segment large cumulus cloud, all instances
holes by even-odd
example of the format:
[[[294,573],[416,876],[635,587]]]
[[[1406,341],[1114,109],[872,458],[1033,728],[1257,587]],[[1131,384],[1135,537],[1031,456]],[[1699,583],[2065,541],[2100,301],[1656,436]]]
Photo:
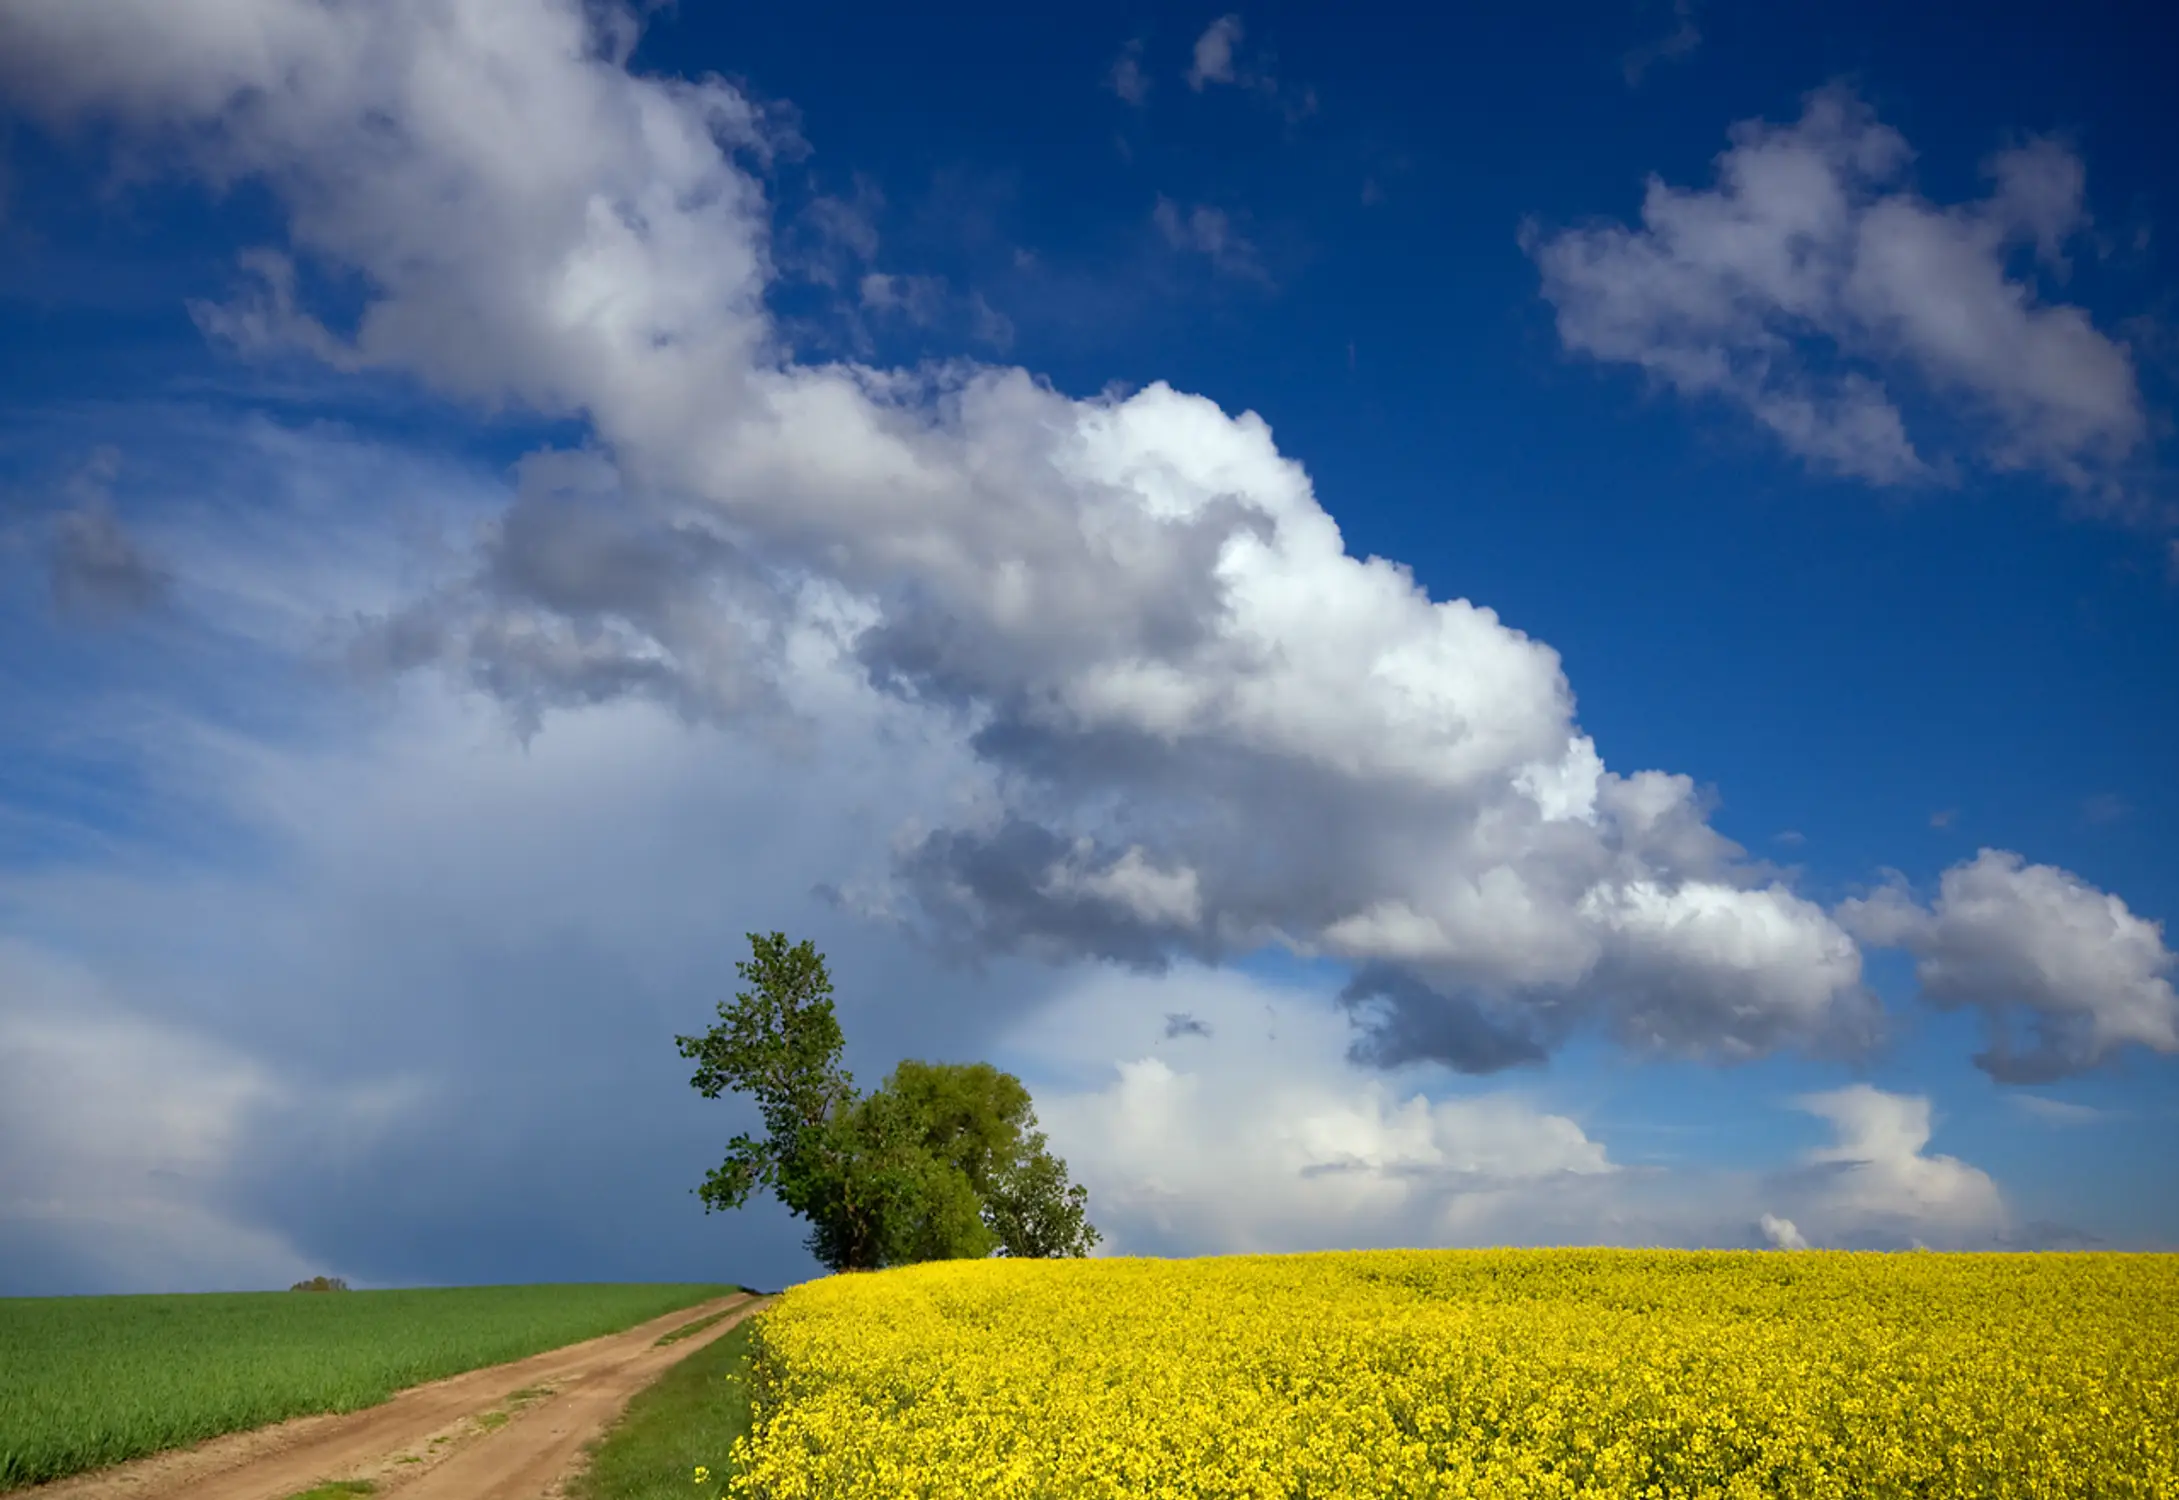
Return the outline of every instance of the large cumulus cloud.
[[[1999,952],[1969,893],[1827,912],[1711,828],[1702,790],[1669,770],[1608,768],[1552,649],[1475,601],[1435,599],[1394,561],[1358,557],[1265,420],[1161,385],[1078,400],[1016,368],[798,363],[767,306],[776,266],[763,163],[787,143],[768,113],[731,85],[632,74],[633,13],[572,0],[24,0],[0,10],[0,90],[55,129],[115,124],[132,168],[265,183],[287,211],[287,240],[245,256],[234,295],[194,308],[206,332],[247,353],[301,353],[337,371],[411,377],[471,406],[575,419],[583,437],[517,464],[511,487],[384,464],[363,445],[257,423],[235,442],[309,494],[358,475],[336,511],[197,515],[142,535],[84,509],[55,564],[148,580],[254,699],[113,730],[271,856],[244,875],[137,865],[8,873],[10,927],[29,936],[0,998],[11,1194],[98,1230],[84,1203],[123,1203],[142,1243],[263,1277],[351,1262],[389,1276],[593,1273],[628,1245],[569,1241],[567,1223],[644,1222],[698,1274],[714,1264],[665,1211],[704,1154],[660,1038],[690,1024],[745,924],[802,927],[815,889],[864,1066],[981,1043],[1036,1015],[1012,1045],[1052,1079],[1048,1118],[1134,1247],[1293,1246],[1333,1223],[1350,1242],[1506,1238],[1751,1242],[1764,1216],[1817,1243],[1988,1238],[2003,1212],[1987,1177],[1931,1152],[1927,1101],[1855,1091],[1803,1101],[1837,1128],[1838,1145],[1769,1179],[1661,1179],[1624,1166],[1563,1106],[1511,1093],[1425,1095],[1393,1080],[1415,1065],[1483,1075],[1537,1062],[1584,1026],[1638,1051],[1731,1062],[1785,1047],[1854,1052],[1880,1031],[1853,935],[1915,950],[1932,999],[2060,1013],[2089,973],[2095,1018],[2063,1020],[2041,1050],[2069,1067],[2170,1036],[2168,956],[2111,897],[2014,862],[2016,944]],[[321,1097],[361,1134],[398,1097],[407,1133],[338,1182],[253,1165],[248,1147]],[[389,688],[366,732],[286,743],[265,726],[352,718],[266,666],[326,654]],[[1349,967],[1342,995],[1266,996],[1198,966],[1272,944]],[[2020,461],[2057,467],[2124,446],[2123,420],[2067,428],[2028,392]],[[2048,155],[2008,167],[2013,219],[2063,241],[2070,189]],[[458,536],[425,567],[388,555],[383,498],[412,498]],[[175,1142],[204,1192],[79,1121],[88,1100]],[[313,268],[357,277],[363,310],[333,323],[304,294]],[[531,1216],[533,1263],[448,1251]],[[1166,1053],[1065,1033],[1136,1013]],[[1289,1048],[1270,1058],[1237,1047],[1261,1003]],[[528,748],[493,739],[467,690],[507,712]],[[998,976],[939,975],[915,945],[982,962]],[[1075,986],[1016,962],[1092,960]],[[400,1094],[413,1071],[460,1087]],[[404,1205],[375,1225],[353,1203]]]
[[[405,371],[454,396],[587,419],[598,455],[543,457],[468,577],[385,614],[355,649],[395,667],[440,662],[507,700],[532,725],[553,707],[651,695],[694,717],[775,718],[797,623],[822,613],[890,692],[960,715],[990,777],[974,813],[903,840],[896,883],[934,935],[969,950],[1114,955],[1145,965],[1275,943],[1375,966],[1374,1016],[1392,1053],[1414,1051],[1468,1008],[1545,1041],[1594,1019],[1639,1048],[1736,1059],[1788,1044],[1856,1048],[1874,1032],[1856,950],[1831,919],[1707,828],[1693,784],[1663,772],[1612,773],[1583,733],[1556,654],[1478,604],[1432,598],[1395,562],[1357,558],[1264,421],[1167,388],[1077,401],[1016,370],[963,365],[892,371],[788,359],[769,319],[764,113],[729,85],[631,75],[626,13],[553,0],[324,5],[291,0],[15,6],[5,20],[10,91],[51,122],[119,119],[143,145],[217,181],[259,178],[288,206],[290,243],[252,256],[243,291],[199,320],[242,345],[298,347],[343,368]],[[298,300],[293,254],[361,275],[371,294],[352,326],[329,328]],[[1484,1067],[1525,1053],[1503,1046],[1451,1059]]]

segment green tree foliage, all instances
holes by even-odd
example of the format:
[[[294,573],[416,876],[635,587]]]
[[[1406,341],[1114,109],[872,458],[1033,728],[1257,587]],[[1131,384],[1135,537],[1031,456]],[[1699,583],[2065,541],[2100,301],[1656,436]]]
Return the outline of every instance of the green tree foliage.
[[[763,1188],[811,1225],[807,1243],[813,1255],[833,1270],[870,1269],[925,1260],[1005,1255],[1044,1257],[1085,1255],[1100,1237],[1086,1218],[1087,1192],[1067,1180],[1065,1162],[1050,1154],[1026,1089],[1017,1079],[986,1064],[901,1063],[876,1091],[862,1096],[839,1061],[845,1046],[823,960],[810,942],[751,933],[752,957],[736,967],[750,988],[718,1006],[719,1021],[701,1036],[677,1036],[680,1053],[698,1064],[690,1083],[707,1099],[728,1092],[750,1095],[758,1107],[765,1131],[735,1136],[723,1161],[696,1190],[709,1211],[739,1208]]]

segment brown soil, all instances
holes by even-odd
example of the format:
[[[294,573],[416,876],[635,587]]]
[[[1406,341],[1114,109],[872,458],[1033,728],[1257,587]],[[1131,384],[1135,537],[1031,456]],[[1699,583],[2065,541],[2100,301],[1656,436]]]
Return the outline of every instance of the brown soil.
[[[369,1480],[380,1495],[397,1494],[404,1500],[554,1500],[581,1464],[585,1446],[600,1435],[632,1397],[676,1362],[727,1332],[762,1303],[738,1295],[696,1305],[624,1332],[412,1388],[377,1406],[353,1413],[298,1418],[21,1491],[26,1500],[285,1500],[333,1480]],[[698,1318],[729,1308],[731,1316],[660,1348],[658,1338]]]

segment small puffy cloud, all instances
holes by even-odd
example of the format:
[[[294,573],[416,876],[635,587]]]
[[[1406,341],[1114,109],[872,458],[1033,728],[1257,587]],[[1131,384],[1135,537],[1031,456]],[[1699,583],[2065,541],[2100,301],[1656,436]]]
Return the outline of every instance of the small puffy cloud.
[[[1107,87],[1126,104],[1139,108],[1146,105],[1152,81],[1142,65],[1143,41],[1136,39],[1129,42],[1110,69],[1106,81]]]
[[[1808,1242],[1793,1221],[1765,1212],[1758,1222],[1758,1227],[1767,1242],[1774,1248],[1784,1250],[1801,1250],[1809,1248]]]
[[[1160,195],[1153,210],[1152,221],[1167,245],[1177,250],[1204,256],[1220,273],[1267,283],[1269,279],[1254,245],[1235,228],[1229,215],[1223,210],[1207,205],[1197,204],[1184,211],[1170,199]]]
[[[1261,56],[1253,64],[1242,62],[1238,52],[1245,33],[1240,16],[1230,13],[1212,22],[1196,40],[1186,78],[1190,88],[1199,94],[1212,85],[1230,86],[1255,95],[1278,109],[1291,125],[1314,113],[1318,103],[1313,89],[1284,86],[1271,70],[1272,60]]]
[[[1844,86],[1811,94],[1801,119],[1788,127],[1750,120],[1734,126],[1711,188],[1682,188],[1651,178],[1637,227],[1612,224],[1522,234],[1568,350],[1633,365],[1679,393],[1736,405],[1812,467],[1880,485],[1943,479],[1951,460],[1929,456],[1909,431],[1899,394],[1903,381],[1973,436],[1965,444],[1992,469],[2039,471],[2076,490],[2109,490],[2118,467],[2146,438],[2149,426],[2130,353],[2075,306],[2047,301],[2009,266],[2013,247],[2028,246],[2050,267],[2063,268],[2062,247],[2087,224],[2080,161],[2063,144],[2043,139],[1992,157],[1988,196],[1952,206],[1930,202],[1906,183],[1910,146]]]
[[[1904,948],[1914,955],[1922,997],[1944,1008],[1981,1008],[1990,1022],[1991,1044],[1976,1063],[2001,1082],[2041,1083],[2092,1069],[2124,1046],[2139,1045],[2164,1054],[2179,1052],[2179,999],[2168,976],[2179,961],[2164,943],[2161,925],[2134,915],[2123,900],[2053,866],[2029,864],[2015,852],[1987,849],[1943,872],[1936,901],[1925,909],[1897,884],[1840,905],[1838,918],[1867,943]],[[2034,1037],[2024,1047],[2014,1028],[2024,1022]]]
[[[1210,84],[1232,84],[1236,82],[1235,50],[1243,35],[1243,23],[1238,15],[1228,14],[1213,21],[1197,39],[1193,48],[1192,61],[1186,76],[1190,88],[1200,93]]]
[[[1906,1246],[1925,1243],[1961,1246],[1994,1243],[2005,1233],[2008,1221],[2001,1195],[1988,1174],[1953,1157],[1926,1152],[1932,1133],[1932,1106],[1926,1097],[1887,1093],[1864,1083],[1801,1097],[1799,1107],[1830,1122],[1835,1140],[1806,1154],[1804,1166],[1780,1186],[1792,1194],[1796,1223],[1820,1225],[1824,1242]]]
[[[1170,1012],[1165,1017],[1164,1037],[1169,1040],[1189,1036],[1208,1038],[1213,1034],[1211,1026],[1206,1022],[1191,1014],[1183,1012]]]

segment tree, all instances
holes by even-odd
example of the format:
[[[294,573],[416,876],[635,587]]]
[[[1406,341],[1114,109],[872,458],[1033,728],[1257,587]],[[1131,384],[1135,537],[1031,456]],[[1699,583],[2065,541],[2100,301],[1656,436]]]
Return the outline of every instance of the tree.
[[[755,1191],[769,1187],[790,1211],[809,1222],[808,1248],[831,1270],[868,1269],[925,1260],[1005,1255],[1047,1257],[1085,1255],[1100,1237],[1086,1219],[1087,1191],[1067,1181],[1065,1163],[1050,1154],[1021,1081],[986,1064],[901,1063],[876,1091],[861,1096],[839,1061],[845,1046],[823,960],[808,940],[790,947],[782,932],[767,936],[750,933],[752,958],[736,967],[751,988],[718,1005],[719,1021],[701,1036],[676,1037],[680,1053],[698,1064],[690,1083],[707,1099],[729,1091],[750,1095],[759,1108],[765,1133],[736,1135],[723,1161],[696,1190],[708,1211],[741,1208]]]
[[[985,1063],[966,1065],[901,1062],[880,1092],[897,1097],[920,1127],[925,1151],[958,1167],[982,1201],[981,1220],[994,1237],[999,1254],[1035,1258],[1084,1255],[1101,1237],[1086,1220],[1087,1189],[1067,1183],[1065,1161],[1052,1156],[1037,1126],[1030,1095],[1018,1079]]]

